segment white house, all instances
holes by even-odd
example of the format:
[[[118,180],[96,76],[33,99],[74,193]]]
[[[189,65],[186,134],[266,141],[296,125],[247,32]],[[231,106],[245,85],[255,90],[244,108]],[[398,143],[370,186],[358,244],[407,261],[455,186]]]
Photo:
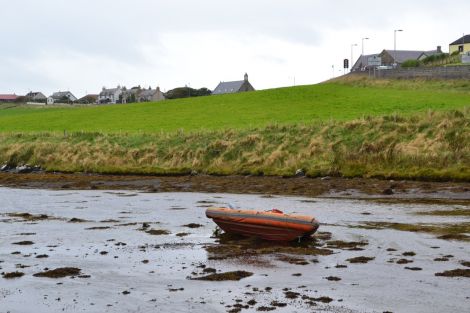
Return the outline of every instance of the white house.
[[[60,91],[54,93],[49,97],[47,99],[47,104],[60,103],[70,103],[75,101],[78,99],[69,91]]]
[[[119,86],[116,88],[106,89],[104,86],[98,97],[98,103],[102,104],[109,103],[114,104],[123,102],[122,101],[122,97],[123,89]]]

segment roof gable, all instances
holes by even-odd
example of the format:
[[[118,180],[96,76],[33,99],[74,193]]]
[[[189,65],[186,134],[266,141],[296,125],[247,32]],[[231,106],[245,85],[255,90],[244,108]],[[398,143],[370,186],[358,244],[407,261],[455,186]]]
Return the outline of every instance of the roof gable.
[[[457,40],[451,43],[450,45],[458,45],[470,43],[470,35],[466,35],[462,37],[461,37]]]

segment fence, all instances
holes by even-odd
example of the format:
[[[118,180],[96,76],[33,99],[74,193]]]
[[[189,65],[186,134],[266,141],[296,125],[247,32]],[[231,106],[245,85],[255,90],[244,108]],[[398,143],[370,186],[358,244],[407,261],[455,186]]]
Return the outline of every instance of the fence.
[[[463,65],[459,66],[433,67],[402,68],[395,69],[391,69],[375,70],[375,78],[386,78],[409,79],[419,78],[432,79],[470,79],[470,65]],[[366,75],[369,73],[363,72],[354,72],[351,74],[357,74]],[[372,70],[370,76],[374,76],[374,72]]]

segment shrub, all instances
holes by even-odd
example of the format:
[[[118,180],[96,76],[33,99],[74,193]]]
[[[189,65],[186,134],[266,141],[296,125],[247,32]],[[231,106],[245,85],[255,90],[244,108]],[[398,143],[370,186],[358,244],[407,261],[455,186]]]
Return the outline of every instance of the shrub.
[[[407,61],[403,62],[401,66],[404,68],[408,68],[419,67],[421,64],[422,63],[418,60],[411,59],[409,60],[405,60]]]

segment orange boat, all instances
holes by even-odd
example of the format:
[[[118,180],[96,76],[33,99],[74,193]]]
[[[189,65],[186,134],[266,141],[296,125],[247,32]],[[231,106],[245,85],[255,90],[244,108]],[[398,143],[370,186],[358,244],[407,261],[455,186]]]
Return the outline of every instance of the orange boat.
[[[290,241],[311,235],[318,229],[319,223],[314,217],[308,216],[293,215],[285,214],[281,211],[275,209],[270,211],[262,212],[250,210],[239,210],[228,208],[210,208],[206,210],[206,216],[211,219],[227,233],[235,233],[248,236],[253,236],[272,241]]]

